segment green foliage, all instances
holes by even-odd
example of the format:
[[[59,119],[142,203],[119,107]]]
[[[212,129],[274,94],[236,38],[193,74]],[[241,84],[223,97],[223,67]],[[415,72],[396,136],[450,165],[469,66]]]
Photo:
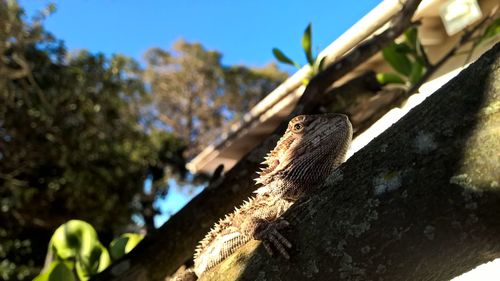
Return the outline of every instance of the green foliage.
[[[129,252],[142,240],[144,236],[139,234],[133,233],[127,233],[123,234],[119,237],[113,240],[110,245],[110,251],[111,257],[114,261],[118,259],[122,256]]]
[[[411,63],[410,59],[407,55],[407,51],[400,47],[406,47],[407,45],[393,43],[382,50],[383,57],[396,71],[405,76],[409,76],[411,72]]]
[[[394,42],[390,45],[383,49],[382,53],[385,61],[398,73],[381,73],[377,74],[377,80],[383,85],[392,83],[395,84],[404,84],[408,86],[412,86],[419,82],[428,70],[427,67],[433,67],[429,62],[426,63],[426,54],[418,38],[418,31],[416,27],[411,27],[404,32],[404,40],[399,43]],[[500,17],[492,21],[482,32],[474,42],[469,54],[478,46],[497,37],[500,33]]]
[[[106,237],[112,237],[115,232],[132,224],[131,215],[140,213],[142,207],[138,199],[143,195],[143,182],[152,167],[164,168],[162,165],[183,165],[182,156],[178,153],[183,145],[169,132],[158,133],[159,129],[153,126],[155,117],[145,111],[151,104],[151,98],[145,90],[138,64],[129,58],[119,55],[108,58],[101,54],[93,54],[83,51],[68,54],[63,44],[44,31],[41,20],[55,8],[51,7],[30,21],[25,19],[23,12],[15,1],[0,0],[0,105],[0,198],[1,202],[0,223],[0,280],[26,280],[33,276],[43,262],[45,247],[51,233],[58,225],[72,218],[83,219],[92,223],[99,233]],[[95,264],[86,264],[78,270],[94,270]],[[161,192],[167,188],[165,184],[157,190]]]
[[[409,86],[413,85],[420,80],[426,71],[426,68],[424,64],[425,56],[423,49],[418,38],[417,29],[416,27],[412,27],[404,32],[404,40],[400,43],[393,42],[381,51],[385,61],[398,73],[388,72],[390,73],[380,73],[376,76],[378,81],[383,85],[391,83],[400,84],[405,84]]]
[[[500,33],[500,18],[496,18],[491,24],[486,27],[477,44],[478,45],[483,44],[483,43],[488,41],[493,38],[497,37]]]
[[[49,243],[49,248],[46,260],[51,261],[47,269],[33,280],[62,280],[89,280],[92,276],[105,269],[111,262],[110,256],[107,249],[102,245],[98,238],[97,233],[91,225],[83,221],[77,220],[71,220],[56,229]],[[130,233],[126,233],[111,242],[110,247],[111,255],[114,261],[131,250],[142,240],[143,236],[138,234]]]
[[[70,262],[74,263],[74,267],[80,280],[88,280],[91,276],[107,267],[110,263],[110,257],[106,248],[99,242],[97,233],[91,225],[83,221],[75,220],[70,221],[57,228],[52,237],[49,244],[49,252],[52,256],[52,259],[62,262]]]
[[[7,205],[10,211],[27,207],[22,212],[26,220],[36,217],[52,224],[54,206],[75,213],[83,213],[100,228],[125,223],[133,210],[115,207],[118,203],[131,202],[133,194],[140,192],[147,165],[156,158],[147,136],[139,125],[140,117],[138,108],[133,108],[135,100],[141,99],[142,87],[138,81],[124,78],[123,68],[118,70],[106,67],[107,63],[113,66],[121,64],[124,58],[116,57],[109,61],[100,55],[94,56],[87,53],[80,53],[70,60],[68,66],[50,63],[49,53],[31,50],[32,54],[27,54],[27,60],[34,62],[34,85],[29,80],[7,81],[7,87],[1,94],[0,98],[5,106],[0,112],[3,120],[1,136],[9,141],[5,143],[4,164],[2,170],[5,187],[3,197],[12,199],[12,204]],[[36,198],[38,202],[33,206],[28,203]],[[110,216],[102,216],[103,211]]]
[[[37,276],[32,280],[34,281],[74,281],[76,280],[73,274],[67,265],[63,262],[60,262],[56,261],[51,263],[48,269],[41,274]]]
[[[302,39],[302,48],[306,57],[307,62],[310,67],[310,70],[307,78],[303,82],[306,86],[308,83],[310,78],[315,75],[319,72],[322,71],[325,59],[325,57],[320,58],[318,57],[314,57],[312,53],[312,26],[310,22],[306,28],[303,34]],[[278,61],[287,64],[294,66],[298,69],[302,69],[302,66],[285,55],[282,51],[277,48],[272,49],[273,54]]]

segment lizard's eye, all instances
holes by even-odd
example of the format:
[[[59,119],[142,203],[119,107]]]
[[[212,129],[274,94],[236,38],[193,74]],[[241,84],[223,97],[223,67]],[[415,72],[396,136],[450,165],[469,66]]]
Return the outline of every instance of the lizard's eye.
[[[292,132],[297,133],[299,133],[303,131],[304,127],[305,126],[301,123],[297,123],[293,125],[292,128]]]

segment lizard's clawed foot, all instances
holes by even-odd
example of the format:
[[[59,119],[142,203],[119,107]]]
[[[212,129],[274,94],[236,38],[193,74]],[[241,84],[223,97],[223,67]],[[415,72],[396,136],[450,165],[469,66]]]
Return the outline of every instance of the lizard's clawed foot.
[[[262,241],[263,245],[268,253],[272,256],[274,254],[271,245],[278,250],[278,251],[284,258],[289,259],[290,257],[287,251],[287,248],[291,248],[292,244],[278,231],[285,228],[289,226],[288,221],[281,219],[276,221],[270,222],[260,231],[254,234],[255,239]]]

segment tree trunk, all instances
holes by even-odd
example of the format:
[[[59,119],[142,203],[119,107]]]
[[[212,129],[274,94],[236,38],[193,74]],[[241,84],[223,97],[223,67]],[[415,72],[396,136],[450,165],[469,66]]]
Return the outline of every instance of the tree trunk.
[[[212,270],[203,275],[201,280],[448,280],[500,256],[500,42],[472,65],[426,100],[362,150],[353,156],[332,175],[318,192],[294,205],[284,216],[292,225],[283,233],[294,244],[290,262],[280,258],[270,258],[257,241],[250,242]]]

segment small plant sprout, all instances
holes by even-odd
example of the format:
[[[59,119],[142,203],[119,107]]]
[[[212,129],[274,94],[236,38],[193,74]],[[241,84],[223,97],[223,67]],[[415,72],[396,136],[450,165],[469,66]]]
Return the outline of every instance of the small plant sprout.
[[[310,66],[310,70],[307,76],[303,81],[304,85],[307,85],[311,77],[323,70],[323,65],[326,57],[323,57],[313,56],[312,51],[312,26],[310,22],[304,32],[302,38],[302,48],[306,57],[308,65]],[[277,48],[272,49],[273,54],[278,61],[287,64],[294,66],[298,69],[302,69],[302,66],[285,55],[281,50]]]

